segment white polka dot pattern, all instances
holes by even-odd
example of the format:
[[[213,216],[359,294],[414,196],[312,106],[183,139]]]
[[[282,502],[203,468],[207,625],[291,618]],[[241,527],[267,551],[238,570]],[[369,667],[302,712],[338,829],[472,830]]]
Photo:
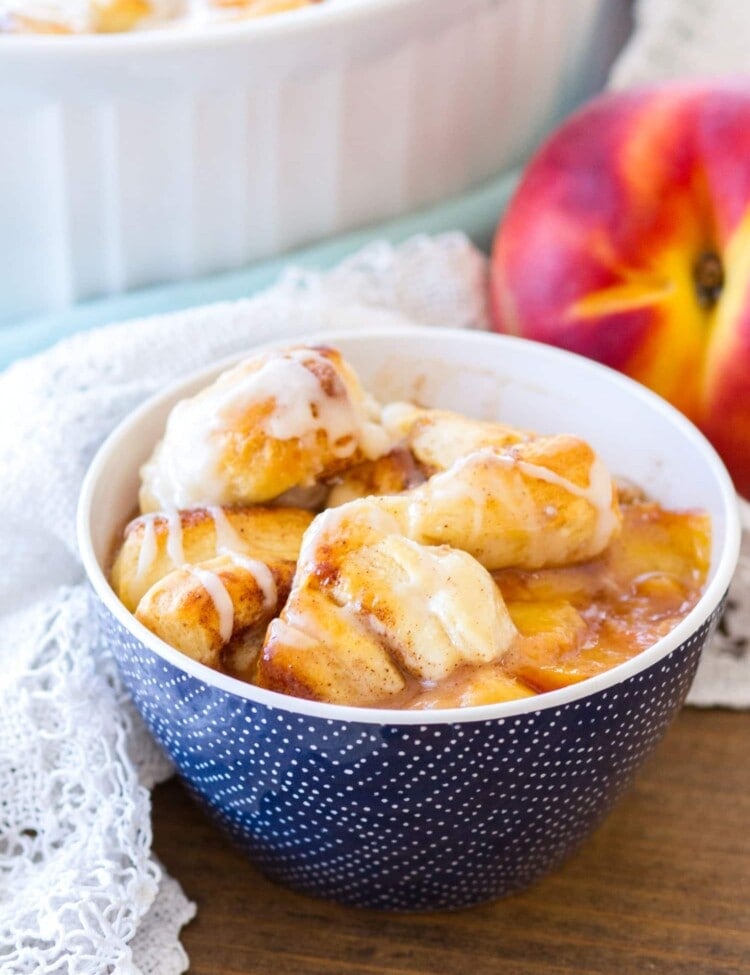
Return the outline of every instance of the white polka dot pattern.
[[[657,664],[609,688],[557,708],[545,708],[521,716],[480,722],[387,726],[315,718],[274,709],[219,690],[175,668],[138,641],[101,606],[105,632],[112,643],[124,677],[145,720],[196,797],[268,876],[298,889],[354,905],[401,910],[458,909],[526,886],[568,856],[602,819],[660,738],[687,694],[702,649],[720,614],[721,606],[694,635]]]

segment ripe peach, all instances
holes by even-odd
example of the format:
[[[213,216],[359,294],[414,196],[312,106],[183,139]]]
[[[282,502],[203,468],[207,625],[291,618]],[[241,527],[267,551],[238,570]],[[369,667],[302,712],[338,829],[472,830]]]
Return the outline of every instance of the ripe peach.
[[[750,87],[677,83],[631,92],[603,94],[569,118],[543,145],[528,166],[499,227],[493,246],[491,288],[494,328],[550,343],[598,360],[643,382],[681,409],[705,432],[725,461],[740,493],[750,498]]]

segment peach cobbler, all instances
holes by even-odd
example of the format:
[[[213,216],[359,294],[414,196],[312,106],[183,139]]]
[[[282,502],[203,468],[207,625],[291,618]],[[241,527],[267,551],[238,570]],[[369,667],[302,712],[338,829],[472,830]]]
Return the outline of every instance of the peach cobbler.
[[[632,487],[618,486],[589,443],[568,434],[545,435],[404,402],[378,404],[337,349],[300,346],[254,356],[223,373],[212,385],[173,407],[160,442],[141,470],[140,513],[126,526],[112,565],[111,582],[123,604],[155,635],[203,664],[268,689],[324,702],[373,707],[442,708],[506,701],[556,689],[600,673],[634,656],[671,630],[698,601],[709,569],[710,523],[704,512],[667,510]]]
[[[226,21],[238,21],[311,6],[323,0],[0,0],[0,34],[107,34],[146,30],[168,26],[205,25]]]

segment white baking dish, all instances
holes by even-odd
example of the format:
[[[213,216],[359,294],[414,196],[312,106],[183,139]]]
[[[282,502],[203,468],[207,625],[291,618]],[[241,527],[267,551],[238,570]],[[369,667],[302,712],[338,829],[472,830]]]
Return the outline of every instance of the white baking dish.
[[[624,0],[331,0],[308,9],[210,29],[178,28],[124,35],[58,37],[0,36],[0,323],[62,308],[86,298],[237,267],[310,241],[403,213],[459,192],[521,161],[552,123],[599,84],[622,36]]]

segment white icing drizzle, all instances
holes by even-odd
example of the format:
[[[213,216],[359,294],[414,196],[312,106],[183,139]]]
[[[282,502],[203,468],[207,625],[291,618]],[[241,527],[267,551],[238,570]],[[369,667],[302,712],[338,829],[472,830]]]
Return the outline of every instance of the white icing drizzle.
[[[319,546],[335,543],[344,537],[349,539],[348,549],[360,547],[367,544],[372,544],[385,535],[403,533],[404,517],[408,510],[409,498],[396,496],[379,498],[367,498],[357,499],[334,508],[329,508],[317,515],[304,535],[298,560],[298,571],[310,571],[317,560]]]
[[[394,440],[380,424],[380,409],[375,400],[363,391],[349,369],[312,348],[300,348],[267,356],[259,366],[251,359],[222,374],[216,382],[195,396],[177,403],[168,418],[165,435],[151,459],[142,467],[141,476],[149,494],[160,507],[170,505],[181,508],[205,504],[221,504],[229,500],[221,472],[222,457],[225,449],[225,434],[256,406],[270,406],[270,412],[259,411],[258,428],[268,437],[281,441],[297,440],[307,449],[314,449],[319,431],[325,432],[329,455],[348,459],[359,448],[367,459],[376,459],[392,449]],[[328,395],[309,364],[319,372],[336,370],[336,395]]]
[[[261,367],[240,379],[221,395],[217,405],[216,424],[221,425],[244,413],[254,404],[272,400],[275,406],[260,426],[272,438],[283,441],[297,438],[304,443],[313,442],[318,431],[324,431],[331,449],[337,456],[348,457],[360,446],[367,456],[373,459],[390,449],[391,439],[382,428],[377,427],[378,436],[374,436],[370,414],[377,415],[377,406],[372,398],[347,384],[345,374],[326,356],[314,348],[291,349],[280,355],[268,357]],[[336,371],[339,387],[336,396],[327,395],[316,374],[307,365],[316,365],[320,371]]]
[[[225,553],[234,563],[246,569],[254,578],[263,594],[265,609],[271,609],[276,607],[278,599],[278,591],[273,574],[268,566],[262,561],[232,551]]]
[[[219,633],[222,641],[225,645],[231,639],[234,623],[234,607],[230,596],[221,578],[216,574],[200,567],[189,564],[186,569],[197,578],[210,597],[217,612],[219,623]]]
[[[401,436],[391,434],[382,426],[380,417],[381,409],[375,398],[369,394],[365,393],[359,397],[360,424],[357,434],[358,443],[366,458],[374,460],[389,452],[396,444]]]
[[[544,481],[588,502],[593,509],[595,521],[590,530],[589,548],[597,553],[605,548],[618,527],[617,515],[612,503],[612,483],[607,469],[598,457],[594,456],[589,469],[588,485],[582,486],[543,466],[523,460],[515,450],[503,451],[493,447],[485,447],[462,456],[448,469],[430,478],[428,482],[404,496],[407,507],[402,523],[404,534],[419,541],[425,524],[437,527],[443,541],[453,544],[454,533],[460,524],[461,542],[454,542],[461,548],[485,550],[487,541],[491,549],[497,540],[486,537],[488,529],[487,506],[490,501],[513,516],[516,530],[524,532],[525,562],[543,566],[551,556],[556,559],[565,545],[565,531],[550,533],[549,519],[557,514],[557,505],[540,505],[532,489],[533,480]],[[436,519],[445,520],[441,530]],[[499,476],[492,476],[493,466]],[[507,471],[509,476],[502,476],[501,471]],[[435,537],[430,527],[429,536]]]
[[[262,428],[270,436],[279,440],[297,439],[306,440],[317,429],[323,426],[321,413],[325,408],[324,403],[325,397],[318,378],[304,365],[304,361],[321,360],[319,355],[310,353],[302,360],[298,349],[281,355],[268,357],[261,367],[246,374],[219,393],[216,414],[216,426],[231,423],[254,405],[273,400],[274,408],[262,422]]]
[[[200,394],[176,404],[168,418],[164,436],[157,446],[152,456],[141,468],[140,474],[143,484],[156,504],[161,507],[189,508],[208,502],[222,500],[224,489],[218,470],[219,448],[211,431],[206,428],[211,420],[212,405],[208,396]]]
[[[279,617],[271,622],[267,635],[266,642],[273,640],[285,645],[307,652],[313,652],[319,649],[321,641],[316,636],[310,635],[293,623]]]
[[[583,487],[560,475],[544,467],[521,460],[516,461],[519,470],[531,477],[559,486],[570,493],[585,500],[594,507],[597,513],[596,529],[592,541],[592,546],[598,550],[606,546],[617,525],[617,521],[612,504],[612,484],[610,476],[603,462],[595,455],[589,471],[589,483],[587,487]]]
[[[407,631],[407,645],[400,641],[407,664],[424,678],[435,680],[440,679],[464,662],[490,662],[506,650],[516,631],[502,599],[489,574],[475,559],[458,549],[426,546],[403,537],[389,536],[376,547],[392,561],[396,571],[390,589],[398,594],[399,603],[405,607],[403,619],[396,624],[397,632],[405,622]],[[413,631],[410,621],[422,619],[428,628],[430,617],[438,622],[441,633],[429,628],[429,639],[409,638]]]
[[[486,490],[473,475],[473,468],[499,456],[493,448],[485,448],[463,456],[446,470],[432,477],[412,493],[409,515],[410,537],[418,537],[423,519],[434,509],[435,502],[443,505],[446,510],[453,506],[464,510],[468,507],[471,511],[471,537],[465,540],[474,544],[485,533],[485,519],[488,500]],[[511,486],[497,482],[493,483],[493,496],[498,500],[502,489],[509,493]]]
[[[265,609],[271,609],[277,605],[278,597],[278,591],[273,574],[268,566],[263,561],[247,556],[248,547],[239,533],[235,530],[223,509],[217,506],[210,506],[208,510],[214,522],[216,538],[216,549],[218,554],[225,554],[236,564],[244,568],[253,575],[263,595]]]
[[[184,555],[182,521],[179,512],[175,509],[169,509],[164,512],[155,512],[140,516],[131,523],[133,525],[142,524],[144,528],[135,575],[137,579],[142,579],[152,567],[158,555],[158,534],[156,529],[157,521],[165,520],[167,529],[166,540],[166,549],[169,557],[174,566],[178,567],[184,564],[186,560]]]
[[[141,580],[150,568],[153,563],[157,553],[157,543],[155,525],[157,514],[149,514],[135,520],[143,524],[144,530],[138,557],[136,572],[136,579]]]
[[[519,457],[516,451],[500,452],[492,448],[484,448],[465,456],[445,472],[432,478],[433,492],[436,485],[449,490],[456,475],[460,470],[477,462],[488,461],[496,463],[507,469],[516,469],[524,476],[558,486],[567,492],[586,501],[595,509],[597,516],[596,526],[592,540],[592,546],[598,549],[604,548],[617,526],[617,518],[612,505],[612,482],[608,470],[599,457],[594,455],[589,471],[589,483],[585,486],[578,485],[570,479],[543,466],[526,461]],[[472,490],[470,481],[462,480],[458,483],[465,502],[468,497],[474,506],[475,514],[487,503],[483,490]],[[549,505],[542,512],[549,515]]]
[[[167,525],[167,552],[173,564],[178,567],[184,564],[186,560],[184,555],[182,522],[179,512],[173,508],[165,510]]]
[[[240,534],[235,530],[223,509],[218,506],[208,506],[207,509],[213,521],[215,530],[215,542],[217,553],[226,552],[247,552],[247,546]]]

